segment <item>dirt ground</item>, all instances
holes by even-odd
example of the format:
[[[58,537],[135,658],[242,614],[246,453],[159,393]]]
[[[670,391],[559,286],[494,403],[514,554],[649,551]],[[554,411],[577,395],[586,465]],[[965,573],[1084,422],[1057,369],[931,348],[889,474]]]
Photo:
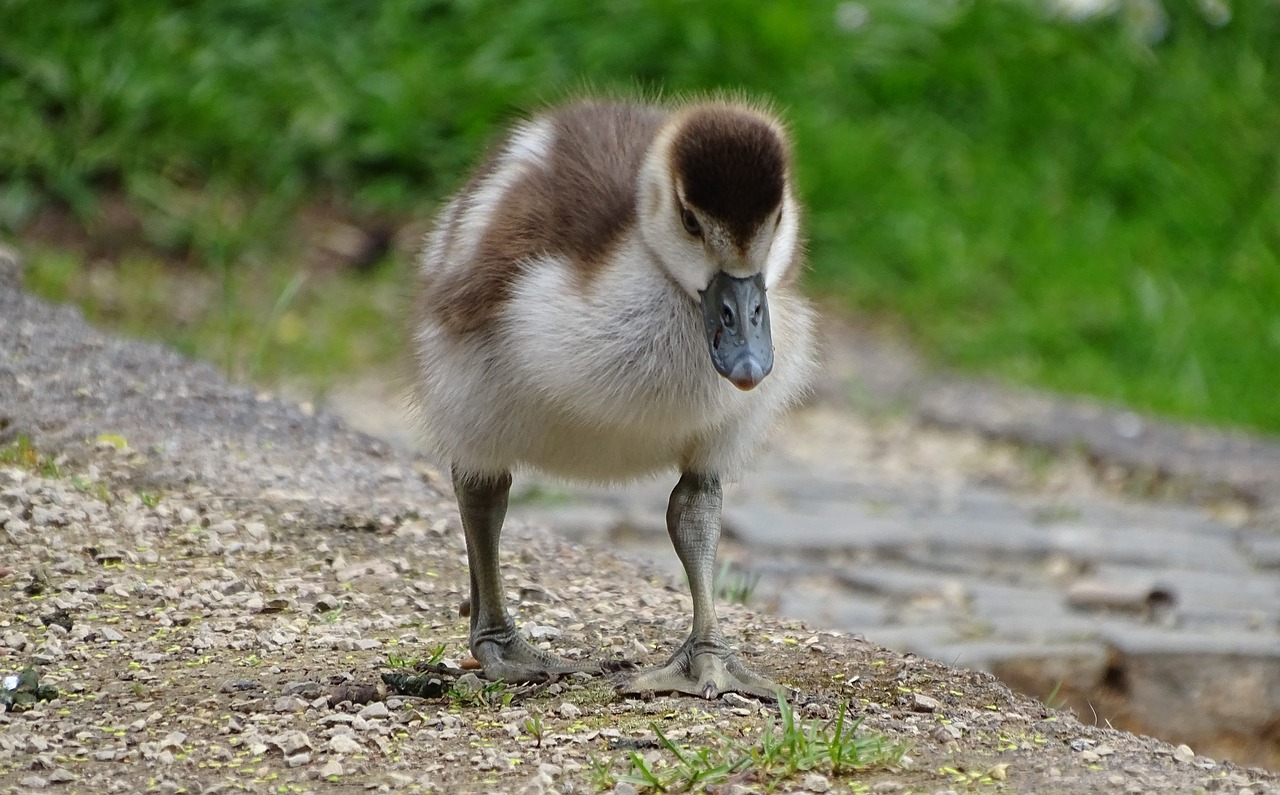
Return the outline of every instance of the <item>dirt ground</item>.
[[[136,487],[147,458],[103,441],[84,464],[65,461],[54,478],[50,462],[0,468],[0,502],[7,548],[0,576],[0,667],[15,671],[34,662],[59,697],[0,717],[0,788],[9,793],[48,788],[70,792],[360,792],[563,792],[626,791],[632,748],[663,765],[677,760],[657,743],[657,731],[692,748],[719,748],[731,737],[750,745],[778,708],[745,699],[620,698],[605,678],[577,678],[538,688],[504,687],[425,698],[376,693],[382,675],[445,646],[444,660],[455,664],[465,653],[466,622],[457,615],[467,582],[460,535],[445,499],[410,513],[350,524],[335,514],[331,522],[219,496],[203,485],[152,491]],[[859,640],[726,606],[723,612],[749,663],[796,688],[799,719],[826,727],[845,705],[863,733],[905,748],[904,756],[855,773],[836,775],[819,764],[809,773],[731,776],[718,791],[868,791],[1167,792],[1280,790],[1280,777],[1215,762],[1151,739],[1086,725],[1009,691],[991,677],[904,657]],[[577,548],[534,527],[509,532],[505,575],[524,630],[565,654],[657,662],[681,640],[691,605],[683,590],[601,550]],[[71,627],[48,621],[60,613]]]

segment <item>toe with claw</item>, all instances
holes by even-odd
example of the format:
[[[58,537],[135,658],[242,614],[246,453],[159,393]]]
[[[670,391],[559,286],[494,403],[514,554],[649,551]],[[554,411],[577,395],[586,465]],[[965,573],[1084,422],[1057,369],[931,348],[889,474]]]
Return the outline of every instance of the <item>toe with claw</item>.
[[[645,693],[682,693],[701,697],[710,700],[731,692],[775,702],[780,694],[787,695],[791,690],[747,669],[733,651],[721,643],[708,642],[700,643],[690,639],[662,666],[642,672],[621,686],[620,691],[625,694],[633,695]]]

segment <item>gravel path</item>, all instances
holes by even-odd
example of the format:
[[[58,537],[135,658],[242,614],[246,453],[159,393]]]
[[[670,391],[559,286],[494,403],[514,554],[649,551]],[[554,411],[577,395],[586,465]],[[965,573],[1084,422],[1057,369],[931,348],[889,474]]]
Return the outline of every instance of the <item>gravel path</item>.
[[[0,468],[0,673],[32,666],[59,697],[0,715],[0,792],[351,792],[636,791],[618,778],[633,770],[632,751],[656,767],[676,764],[656,733],[694,750],[752,744],[777,710],[747,700],[619,699],[602,680],[570,680],[539,689],[476,690],[461,678],[448,697],[397,697],[377,690],[380,674],[443,648],[445,661],[462,658],[466,627],[456,612],[466,588],[465,559],[452,505],[437,472],[331,417],[226,384],[212,370],[152,345],[113,339],[86,326],[74,311],[25,296],[0,281],[0,422],[9,441],[28,435],[36,446]],[[955,791],[1280,792],[1277,775],[1218,762],[1162,742],[1080,722],[1011,692],[992,677],[889,651],[855,637],[726,605],[726,626],[752,665],[798,688],[800,717],[826,726],[847,703],[864,732],[905,747],[905,755],[856,774],[816,770],[741,774],[721,791],[749,792],[776,781],[781,791]],[[505,543],[504,570],[525,633],[565,653],[659,662],[682,636],[689,603],[679,582],[606,546],[574,544],[517,521]]]

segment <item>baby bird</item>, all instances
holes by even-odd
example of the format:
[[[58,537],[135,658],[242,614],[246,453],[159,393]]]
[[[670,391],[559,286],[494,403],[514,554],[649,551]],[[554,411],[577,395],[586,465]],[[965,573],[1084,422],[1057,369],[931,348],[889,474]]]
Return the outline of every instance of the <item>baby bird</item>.
[[[814,372],[811,310],[794,285],[802,266],[801,211],[793,191],[789,143],[782,125],[768,112],[736,101],[717,100],[670,106],[606,100],[579,100],[516,125],[439,214],[421,256],[411,321],[416,362],[415,405],[429,447],[451,466],[470,564],[470,649],[489,679],[516,682],[579,671],[623,670],[616,664],[566,660],[533,647],[519,635],[506,607],[499,567],[499,543],[513,470],[522,467],[599,482],[623,481],[667,469],[680,471],[666,514],[669,535],[688,576],[693,600],[692,632],[664,666],[630,675],[620,688],[625,693],[679,692],[713,698],[727,691],[774,699],[780,686],[746,668],[721,634],[713,602],[713,573],[721,522],[722,481],[738,474],[779,414],[803,395]]]

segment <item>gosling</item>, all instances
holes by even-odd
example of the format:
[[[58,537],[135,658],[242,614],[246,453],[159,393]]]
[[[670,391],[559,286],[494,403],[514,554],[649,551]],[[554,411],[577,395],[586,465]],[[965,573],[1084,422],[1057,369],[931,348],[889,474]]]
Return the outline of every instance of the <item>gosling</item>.
[[[721,523],[722,481],[737,476],[780,414],[803,396],[814,372],[813,313],[794,285],[802,268],[801,209],[793,191],[790,145],[782,124],[767,111],[742,102],[716,99],[669,106],[607,100],[576,100],[516,125],[438,215],[421,255],[411,320],[416,367],[415,406],[429,448],[451,466],[470,566],[470,651],[492,681],[524,682],[572,672],[628,671],[619,689],[625,693],[679,692],[711,699],[729,691],[775,699],[781,686],[745,667],[720,631],[713,600],[713,574]],[[506,605],[499,567],[499,544],[513,471],[521,466],[596,482],[618,482],[677,468],[680,474],[666,513],[667,530],[690,583],[693,605],[692,632],[664,665],[636,673],[630,664],[567,660],[534,647],[519,635]]]

